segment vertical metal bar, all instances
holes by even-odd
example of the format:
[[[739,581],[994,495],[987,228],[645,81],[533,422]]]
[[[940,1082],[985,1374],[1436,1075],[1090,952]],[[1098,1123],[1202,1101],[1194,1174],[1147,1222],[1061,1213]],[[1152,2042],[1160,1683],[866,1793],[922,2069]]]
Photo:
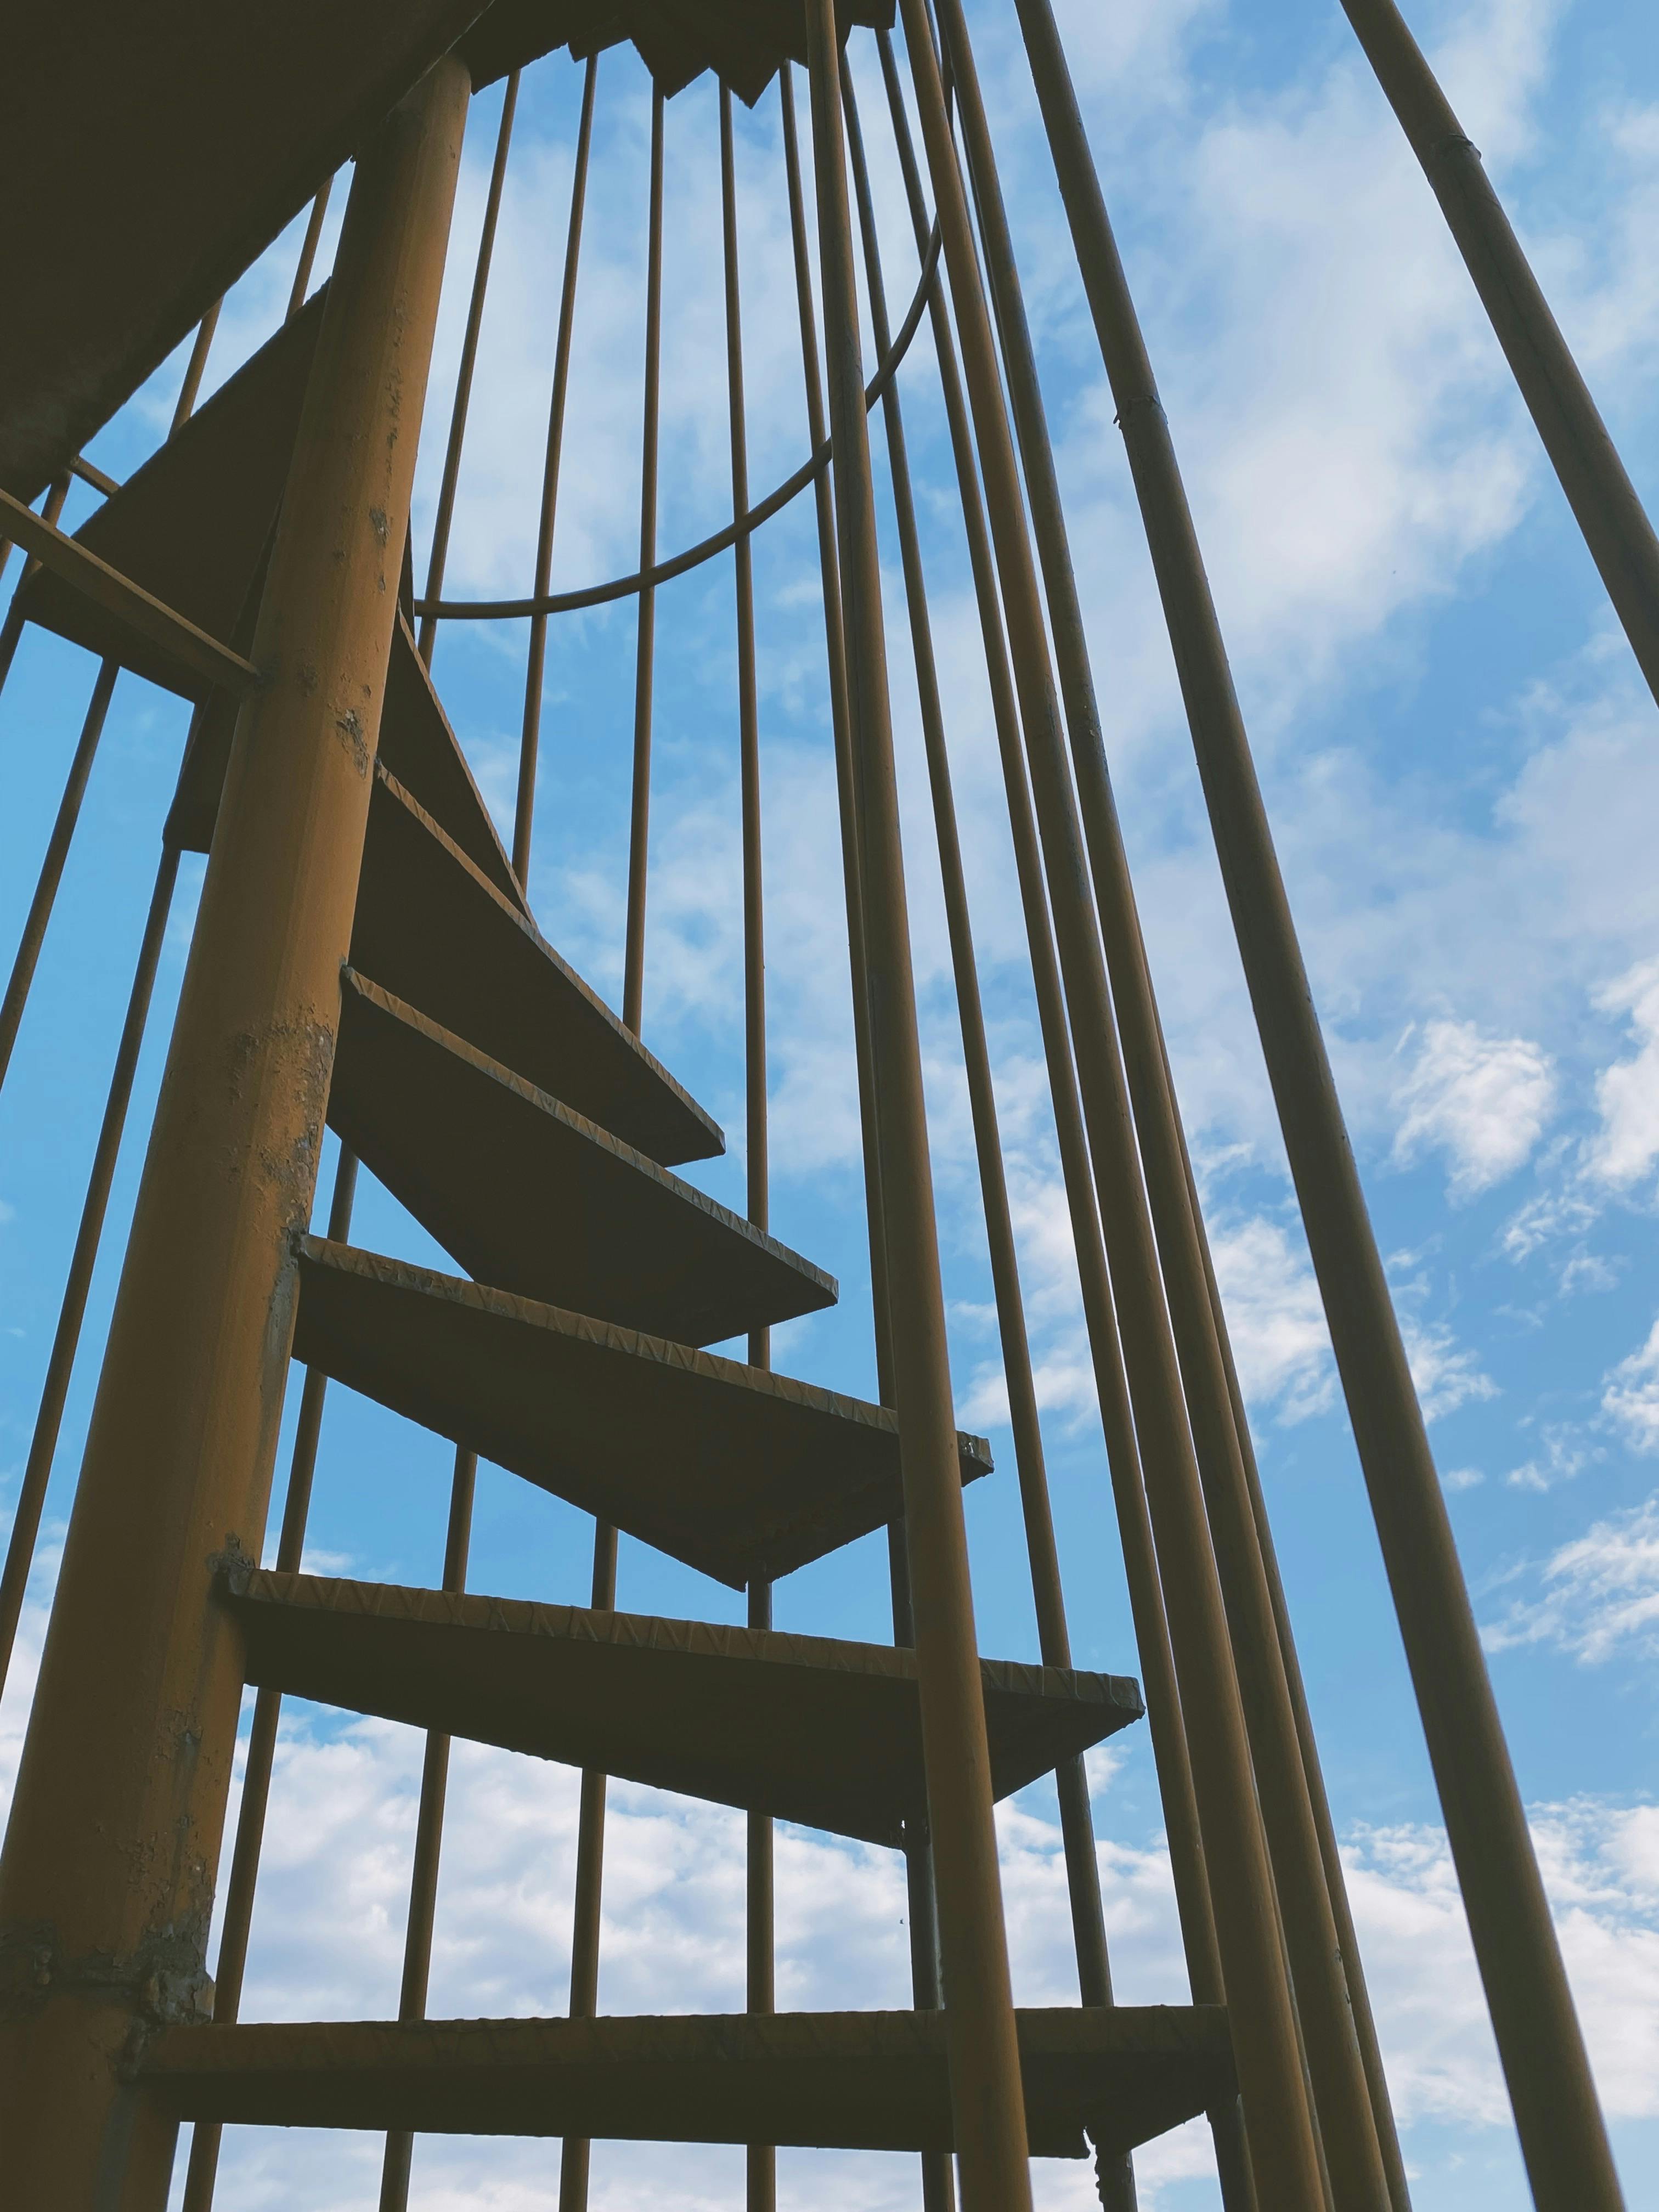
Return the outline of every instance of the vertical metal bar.
[[[959,0],[939,0],[939,19],[951,66],[1031,519],[1043,576],[1071,751],[1140,1155],[1224,1595],[1322,2139],[1339,2209],[1388,2212],[1389,2186],[1345,1974],[1328,1882],[1206,1276],[1197,1220],[1189,1202],[1185,1155],[1129,871],[1105,763],[1098,711],[1036,364],[969,33]]]
[[[401,2021],[418,2021],[426,2014],[451,1738],[436,1731],[428,1733],[424,1751],[398,2017]],[[447,1535],[441,1588],[455,1594],[465,1590],[476,1480],[477,1455],[463,1449],[457,1453]],[[407,2202],[414,2137],[411,2130],[392,2130],[386,2138],[380,2201],[381,2212],[401,2212]]]
[[[896,380],[884,394],[883,407],[891,481],[969,1091],[1041,1652],[1044,1664],[1069,1668],[1072,1660],[1041,1432],[973,944],[902,410]],[[1056,1774],[1080,1992],[1085,2004],[1105,2006],[1112,2002],[1110,1969],[1086,1779],[1081,1758],[1063,1762]],[[873,348],[884,358],[891,341],[874,204],[851,69],[843,52],[842,77],[846,128],[861,234]],[[1101,2196],[1109,2212],[1133,2212],[1135,2193],[1132,2162],[1125,2154],[1107,2162],[1100,2172]]]
[[[550,571],[580,246],[599,56],[596,52],[586,62],[573,180],[544,474],[534,592],[538,599],[547,594]],[[533,817],[548,617],[539,612],[531,621],[513,859],[520,884],[527,885],[530,843]]]
[[[872,1323],[879,1401],[892,1404],[894,1389],[886,1239],[878,1136],[857,797],[833,489],[827,469],[814,482],[842,865],[872,1290]],[[815,451],[823,443],[826,428],[791,66],[787,61],[779,71],[781,114],[810,443]],[[913,2002],[920,2008],[938,2009],[942,2002],[932,1865],[927,1836],[920,1832],[904,1844]],[[889,1563],[895,1642],[908,1646],[915,1639],[903,1523],[896,1522],[889,1529]],[[951,2212],[955,2202],[954,2174],[949,2154],[931,2152],[921,2154],[924,2212]]]
[[[187,365],[168,433],[174,434],[193,412],[223,302],[222,297],[212,304],[202,319]]]
[[[653,84],[647,236],[646,337],[643,383],[639,569],[641,581],[639,595],[623,1019],[637,1036],[641,1027],[647,880],[649,811],[653,695],[655,587],[649,579],[656,557],[660,356],[665,98]]]
[[[179,866],[177,848],[163,849],[141,940],[140,950],[77,1232],[0,1580],[0,1690],[3,1689],[29,1574],[130,1099]]]
[[[1340,1855],[1276,1555],[1249,1427],[1189,1158],[1185,1160],[1191,1211],[1198,1227],[1206,1283],[1268,1585],[1335,1923],[1336,1934],[1379,2137],[1393,2212],[1410,2212],[1410,2192],[1352,1912]]]
[[[313,199],[283,319],[290,321],[305,304],[335,177],[331,173],[317,192]]]
[[[462,447],[466,428],[481,329],[509,153],[520,73],[516,69],[507,76],[470,297],[428,561],[425,596],[428,602],[441,596],[453,514]],[[429,614],[422,618],[417,650],[429,667],[439,619]]]
[[[1197,1790],[1256,2187],[1268,2203],[1313,2212],[1323,2203],[1323,2185],[1297,2046],[1295,2015],[1279,1948],[1274,1899],[1226,1626],[1144,1191],[1110,999],[1075,817],[1036,570],[1024,527],[1020,485],[962,180],[957,167],[937,57],[922,0],[903,0],[907,41],[955,304],[1009,631],[1087,1127],[1158,1550]]]
[[[1223,2002],[1221,1969],[1189,1757],[1152,1534],[1095,1197],[1042,872],[1038,839],[1021,750],[1018,705],[1001,616],[994,558],[975,468],[972,435],[942,283],[935,274],[929,301],[936,357],[953,450],[981,631],[1056,1131],[1109,1462],[1192,1997],[1195,2003]],[[877,33],[896,143],[920,256],[927,249],[927,217],[896,60],[889,34]],[[1254,2193],[1235,2100],[1211,2115],[1226,2212],[1252,2212]]]
[[[3,1083],[67,857],[119,667],[112,658],[101,664],[61,798],[0,1010],[0,1084]]]
[[[830,416],[836,444],[836,495],[868,951],[884,975],[871,1004],[893,1351],[930,1829],[938,1905],[957,2170],[966,2212],[1016,2212],[1031,2201],[1025,2123],[1007,1957],[939,1273],[893,757],[875,513],[862,386],[857,299],[839,93],[838,42],[833,0],[808,0],[807,27]]]
[[[282,1705],[281,1692],[263,1687],[256,1692],[214,1980],[213,2019],[216,2024],[234,2023],[239,2016]],[[276,1561],[277,1571],[297,1572],[301,1565],[328,1379],[321,1369],[309,1368],[305,1372]],[[180,2212],[211,2212],[222,2130],[220,2123],[199,2121],[194,2125]],[[358,1168],[356,1156],[342,1145],[337,1156],[326,1231],[331,1241],[343,1241],[349,1233]]]
[[[0,1938],[52,1928],[44,2005],[0,2024],[0,2120],[11,2187],[27,2202],[119,2200],[127,2212],[160,2212],[167,2198],[177,2128],[122,2082],[116,2056],[158,2011],[174,2017],[202,2008],[209,1917],[242,1690],[240,1639],[216,1596],[222,1565],[258,1556],[277,1434],[295,1291],[295,1234],[310,1212],[397,595],[387,547],[402,548],[469,82],[462,64],[445,58],[392,112],[360,161],[297,441],[252,658],[266,679],[243,705],[100,1385],[0,1869]],[[271,1162],[269,1174],[225,1176],[223,1163]]]
[[[739,751],[744,948],[746,1196],[748,1219],[764,1231],[769,1218],[763,882],[757,698],[751,539],[743,532],[733,546]],[[723,262],[732,513],[739,520],[749,512],[749,490],[732,93],[723,82],[719,90]],[[773,1823],[766,1814],[750,1812],[746,1821],[746,2006],[751,2013],[769,2014],[775,2008]],[[775,2150],[770,2146],[750,2143],[745,2153],[747,2212],[773,2212],[776,2196]],[[748,1626],[763,1629],[771,1626],[770,1584],[757,1580],[747,1589]],[[770,1365],[769,1328],[750,1330],[747,1347],[750,1364],[764,1369]]]
[[[854,787],[845,635],[836,556],[833,485],[827,468],[816,477],[814,488],[826,637],[830,698],[842,844],[856,1071],[859,1091],[878,1398],[884,1405],[891,1401],[890,1354],[887,1307],[885,1243],[882,1216],[866,952]],[[826,428],[791,65],[787,60],[779,70],[779,85],[810,444],[814,452],[823,443]]]
[[[1048,0],[1016,0],[1087,295],[1122,428],[1178,671],[1235,928],[1406,1649],[1531,2185],[1541,2212],[1606,2212],[1623,2200],[1443,1498],[1301,957],[1183,485]]]
[[[1435,194],[1648,685],[1659,699],[1659,540],[1480,161],[1394,0],[1341,0],[1346,14]]]
[[[654,672],[654,586],[645,581],[641,589],[637,629],[628,896],[624,952],[623,1021],[638,1036],[641,1026],[648,867],[649,798]],[[647,237],[646,337],[642,398],[640,570],[646,577],[655,561],[659,444],[665,98],[653,84]],[[601,1770],[584,1770],[581,1777],[574,1899],[569,2014],[592,2018],[597,2010],[608,1779]],[[561,2149],[559,2212],[584,2212],[591,2173],[591,2142],[566,2136]],[[596,1520],[591,1599],[592,1608],[609,1610],[615,1606],[618,1541],[616,1528]]]

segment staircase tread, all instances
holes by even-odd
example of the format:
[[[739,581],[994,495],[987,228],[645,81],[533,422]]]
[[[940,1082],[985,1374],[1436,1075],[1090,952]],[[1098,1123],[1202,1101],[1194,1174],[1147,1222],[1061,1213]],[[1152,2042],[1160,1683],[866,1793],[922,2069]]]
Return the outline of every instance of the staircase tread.
[[[506,896],[381,761],[377,765],[349,957],[354,969],[447,1030],[661,1164],[717,1156],[725,1150],[721,1130],[544,937],[523,909]]]
[[[343,1244],[307,1237],[300,1247],[296,1358],[733,1588],[778,1577],[890,1522],[902,1513],[896,1419],[889,1409],[719,1356]],[[983,1438],[957,1437],[964,1481],[988,1472],[993,1462]]]
[[[342,1021],[329,1106],[331,1126],[466,1272],[494,1286],[687,1344],[711,1344],[834,1304],[835,1279],[555,1097],[519,1075],[349,968],[343,978]]]
[[[76,540],[212,637],[229,641],[264,556],[281,501],[325,306],[322,291],[253,355],[73,533]],[[20,587],[18,605],[33,622],[175,692],[197,700],[210,696],[204,679],[64,579],[42,567]]]
[[[424,1589],[262,1571],[227,1597],[246,1636],[246,1679],[255,1686],[572,1765],[895,1847],[924,1814],[925,1796],[915,1652],[888,1645]],[[994,1796],[1004,1798],[1139,1718],[1144,1709],[1133,1679],[985,1658],[981,1661]]]
[[[137,2076],[150,2103],[172,2116],[239,2123],[643,2140],[720,2142],[912,2151],[953,2149],[944,2014],[922,2010],[665,2016],[173,2026],[161,2030],[145,2048]],[[1110,2152],[1131,2149],[1231,2096],[1235,2085],[1227,2018],[1222,2007],[1018,2008],[1016,2016],[1030,2148],[1036,2156],[1084,2156],[1085,2134]]]

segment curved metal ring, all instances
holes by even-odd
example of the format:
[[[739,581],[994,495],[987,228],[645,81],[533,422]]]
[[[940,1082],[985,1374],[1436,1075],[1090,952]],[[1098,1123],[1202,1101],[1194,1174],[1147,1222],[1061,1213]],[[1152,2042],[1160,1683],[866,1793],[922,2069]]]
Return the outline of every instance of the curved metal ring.
[[[740,519],[653,568],[575,591],[517,599],[489,601],[416,600],[416,615],[442,619],[508,619],[563,613],[630,596],[648,581],[653,587],[684,574],[729,547],[772,518],[822,471],[832,458],[833,439],[826,439],[800,468]],[[936,218],[912,302],[899,331],[865,392],[866,412],[878,403],[901,363],[919,327],[939,258],[942,232]]]

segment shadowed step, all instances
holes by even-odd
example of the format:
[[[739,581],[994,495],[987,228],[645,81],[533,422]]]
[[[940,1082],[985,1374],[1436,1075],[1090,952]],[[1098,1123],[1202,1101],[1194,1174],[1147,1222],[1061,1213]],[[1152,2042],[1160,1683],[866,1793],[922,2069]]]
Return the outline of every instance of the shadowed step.
[[[301,1246],[295,1358],[734,1588],[779,1577],[890,1522],[903,1513],[896,1416],[889,1410],[702,1352],[339,1244],[307,1238]],[[990,1471],[990,1452],[982,1438],[961,1436],[957,1445],[964,1481]]]
[[[257,1572],[228,1600],[245,1629],[248,1681],[288,1693],[894,1847],[926,1814],[915,1655],[907,1649],[702,1623],[273,1572]],[[980,1662],[994,1796],[1006,1796],[1139,1719],[1144,1708],[1133,1679],[985,1659]]]
[[[146,2095],[167,2113],[241,2124],[790,2145],[914,2151],[954,2148],[942,2012],[907,2011],[665,2017],[206,2026],[164,2028],[146,2048],[137,2079]],[[1088,2136],[1109,2153],[1134,2148],[1224,2100],[1234,2092],[1226,2013],[1219,2006],[1020,2009],[1016,2016],[1030,2151],[1038,2155],[1081,2158]]]
[[[835,1280],[743,1219],[364,978],[347,970],[329,1121],[371,1170],[471,1275],[490,1285],[687,1344],[711,1343],[833,1304]]]

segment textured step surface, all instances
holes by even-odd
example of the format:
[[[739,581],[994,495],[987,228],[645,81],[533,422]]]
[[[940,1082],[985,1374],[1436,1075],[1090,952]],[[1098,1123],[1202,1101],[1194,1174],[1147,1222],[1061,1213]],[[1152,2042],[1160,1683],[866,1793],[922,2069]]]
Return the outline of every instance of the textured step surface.
[[[915,1654],[908,1650],[732,1626],[273,1572],[255,1572],[230,1602],[246,1632],[246,1680],[285,1692],[891,1846],[924,1815],[925,1797]],[[1139,1686],[1131,1679],[987,1659],[981,1662],[994,1796],[1005,1797],[1142,1717]]]
[[[689,1345],[709,1344],[835,1303],[835,1280],[716,1202],[349,969],[343,978],[342,1021],[329,1107],[330,1124],[468,1273],[493,1285]]]
[[[720,1154],[725,1142],[720,1129],[542,937],[520,907],[501,892],[382,763],[377,769],[351,945],[352,967],[486,1054],[659,1163],[672,1164]]]
[[[295,1357],[732,1587],[779,1577],[897,1517],[902,1510],[896,1424],[891,1412],[782,1376],[345,1246],[308,1238],[301,1249]],[[990,1450],[981,1438],[958,1437],[963,1480],[990,1471]]]
[[[942,2013],[854,2013],[178,2027],[163,2029],[145,2050],[139,2078],[149,2100],[173,2116],[239,2124],[791,2145],[912,2151],[954,2148]],[[1131,2149],[1231,2096],[1234,2086],[1226,2018],[1222,2008],[1022,2008],[1016,2014],[1030,2148],[1036,2155],[1081,2157],[1085,2134],[1109,2151]]]

